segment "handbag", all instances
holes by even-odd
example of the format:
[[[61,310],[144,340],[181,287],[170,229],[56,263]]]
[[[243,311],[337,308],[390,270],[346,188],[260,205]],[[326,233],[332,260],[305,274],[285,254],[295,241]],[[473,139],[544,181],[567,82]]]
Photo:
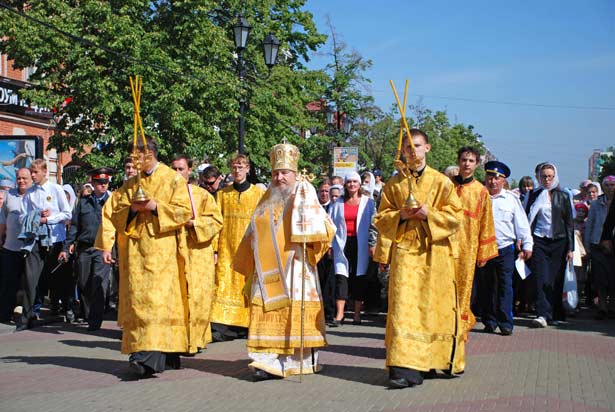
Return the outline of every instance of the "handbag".
[[[563,305],[566,310],[569,311],[576,309],[578,302],[577,283],[576,276],[572,260],[567,262],[564,278],[563,297]]]

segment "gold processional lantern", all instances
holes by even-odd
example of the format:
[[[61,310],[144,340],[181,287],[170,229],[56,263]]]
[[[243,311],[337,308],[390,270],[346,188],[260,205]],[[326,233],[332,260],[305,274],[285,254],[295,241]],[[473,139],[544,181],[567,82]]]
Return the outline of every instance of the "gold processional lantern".
[[[142,77],[138,75],[133,78],[131,75],[130,82],[133,100],[134,110],[133,139],[133,149],[131,155],[134,164],[137,171],[137,189],[133,195],[133,202],[145,202],[151,199],[149,196],[143,189],[141,185],[141,173],[144,164],[149,164],[153,159],[153,155],[148,148],[140,114],[140,108],[142,84]],[[137,143],[139,133],[143,146],[143,156],[141,156]]]
[[[407,178],[409,189],[409,194],[405,202],[404,207],[408,209],[416,209],[420,207],[420,205],[413,193],[413,187],[416,180],[419,176],[417,170],[421,165],[421,160],[417,158],[415,148],[412,140],[412,136],[405,117],[405,111],[407,99],[408,85],[408,80],[406,80],[405,85],[403,107],[400,101],[396,88],[392,80],[390,80],[391,87],[392,87],[401,117],[401,125],[399,135],[398,144],[394,166],[401,175]],[[404,132],[407,134],[411,147],[412,154],[411,159],[406,159],[405,164],[400,158]]]

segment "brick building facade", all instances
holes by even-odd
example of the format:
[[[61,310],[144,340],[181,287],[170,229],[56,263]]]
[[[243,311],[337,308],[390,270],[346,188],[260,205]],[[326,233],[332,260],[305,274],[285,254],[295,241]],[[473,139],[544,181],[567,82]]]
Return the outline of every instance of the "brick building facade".
[[[55,124],[52,111],[48,108],[42,108],[30,105],[20,96],[20,91],[30,86],[28,80],[32,69],[19,70],[14,68],[11,60],[8,60],[6,55],[0,54],[0,136],[36,136],[41,138],[43,143],[43,157],[47,160],[50,180],[61,183],[61,179],[63,167],[71,161],[71,156],[67,153],[57,153],[55,149],[47,149],[50,137],[55,134]]]

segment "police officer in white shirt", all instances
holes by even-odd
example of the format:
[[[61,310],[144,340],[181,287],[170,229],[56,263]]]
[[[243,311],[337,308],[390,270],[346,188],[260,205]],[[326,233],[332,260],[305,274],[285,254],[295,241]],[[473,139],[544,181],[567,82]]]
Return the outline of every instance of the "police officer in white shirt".
[[[486,178],[485,184],[491,196],[492,206],[499,256],[491,260],[483,267],[479,269],[479,298],[482,310],[481,319],[484,325],[484,332],[493,333],[498,326],[503,336],[511,335],[513,331],[513,277],[515,265],[515,246],[519,249],[519,257],[524,260],[530,259],[532,253],[533,241],[527,217],[519,199],[511,192],[504,189],[506,179],[510,174],[510,169],[504,163],[497,161],[490,161],[485,164]]]
[[[35,159],[30,167],[33,183],[31,188],[24,197],[24,212],[19,219],[25,224],[34,220],[39,220],[41,228],[27,255],[25,265],[25,295],[23,299],[23,312],[22,319],[17,324],[17,330],[29,328],[35,316],[33,310],[37,293],[42,300],[46,294],[50,285],[56,298],[62,300],[68,321],[74,320],[74,315],[69,303],[73,292],[71,286],[71,282],[59,277],[52,277],[51,271],[58,265],[58,255],[62,250],[63,242],[66,237],[66,224],[71,218],[71,210],[64,191],[60,185],[49,182],[47,176],[47,163],[41,159]]]

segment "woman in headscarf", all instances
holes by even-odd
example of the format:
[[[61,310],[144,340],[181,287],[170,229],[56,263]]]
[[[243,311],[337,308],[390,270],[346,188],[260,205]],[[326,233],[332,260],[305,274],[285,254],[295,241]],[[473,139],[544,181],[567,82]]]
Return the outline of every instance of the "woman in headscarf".
[[[548,324],[556,325],[566,319],[562,301],[564,271],[567,260],[572,260],[574,247],[573,215],[571,207],[571,200],[569,194],[560,188],[557,170],[554,164],[546,162],[537,166],[536,178],[539,183],[539,187],[527,196],[526,209],[534,240],[534,247],[532,257],[529,264],[536,281],[536,289],[535,304],[538,317],[534,321],[534,327],[544,327]]]
[[[361,175],[362,182],[361,189],[364,192],[362,193],[367,195],[371,198],[375,200],[374,196],[375,186],[375,180],[374,176],[371,172],[367,171]]]
[[[368,196],[361,193],[361,178],[357,172],[352,172],[345,177],[344,194],[332,206],[330,212],[331,217],[337,229],[332,245],[333,250],[334,268],[336,276],[336,302],[337,312],[334,322],[329,326],[338,326],[343,322],[345,302],[349,296],[354,302],[354,317],[353,324],[361,324],[360,310],[365,298],[367,284],[365,276],[369,265],[369,257],[374,254],[375,238],[370,239],[370,227],[376,211],[374,201]]]
[[[67,198],[67,200],[72,211],[73,207],[74,208],[77,198],[74,190],[72,186],[68,184],[65,184],[62,186]]]

